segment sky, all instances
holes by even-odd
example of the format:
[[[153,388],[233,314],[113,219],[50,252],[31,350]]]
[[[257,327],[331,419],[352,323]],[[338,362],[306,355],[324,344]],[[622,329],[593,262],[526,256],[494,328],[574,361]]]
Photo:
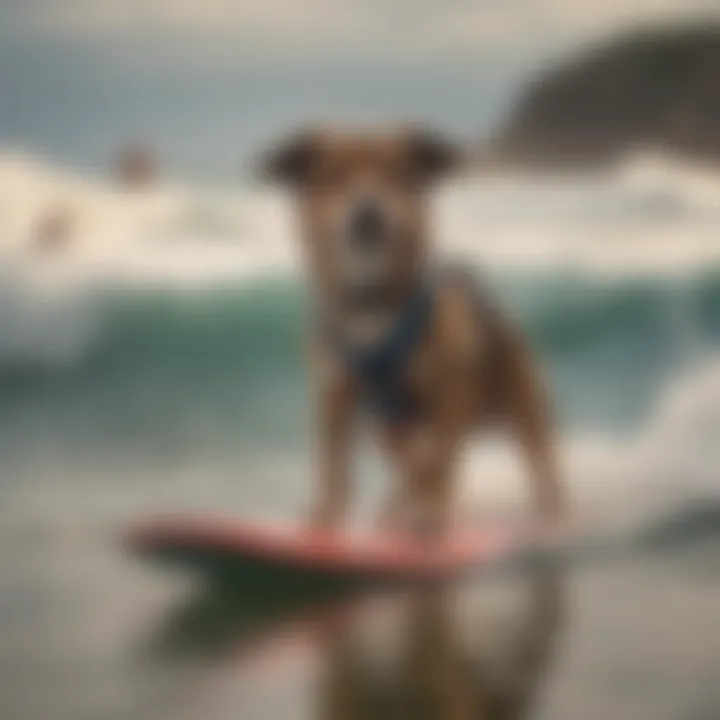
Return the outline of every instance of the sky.
[[[169,168],[181,174],[233,177],[258,147],[297,124],[317,119],[363,120],[414,119],[472,136],[496,125],[524,82],[547,63],[600,37],[650,22],[677,21],[719,13],[719,0],[0,0],[0,147],[20,147],[62,162],[103,169],[119,144],[135,138],[153,145]]]

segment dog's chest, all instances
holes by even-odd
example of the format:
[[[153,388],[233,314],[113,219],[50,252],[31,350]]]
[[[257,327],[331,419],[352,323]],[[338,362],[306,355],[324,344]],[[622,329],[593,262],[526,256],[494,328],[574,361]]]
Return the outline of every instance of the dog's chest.
[[[349,375],[360,393],[362,404],[377,419],[394,424],[409,424],[432,419],[450,385],[457,387],[458,381],[476,398],[482,369],[480,359],[484,343],[483,322],[470,292],[441,287],[434,294],[431,305],[420,325],[414,325],[407,319],[416,320],[408,313],[398,322],[398,317],[379,313],[360,313],[335,319],[340,322],[339,331],[324,334],[327,372]]]

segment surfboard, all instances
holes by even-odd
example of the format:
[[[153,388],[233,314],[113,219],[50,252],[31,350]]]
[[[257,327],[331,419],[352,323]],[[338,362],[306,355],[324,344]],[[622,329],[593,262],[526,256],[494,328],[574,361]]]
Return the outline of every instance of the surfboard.
[[[260,523],[219,515],[175,515],[151,518],[131,528],[127,537],[129,549],[138,556],[186,567],[214,579],[255,586],[286,585],[294,588],[368,584],[384,584],[413,581],[449,579],[483,568],[521,548],[526,541],[518,531],[509,527],[491,526],[455,532],[435,541],[414,539],[399,535],[372,533],[321,532],[298,526]]]

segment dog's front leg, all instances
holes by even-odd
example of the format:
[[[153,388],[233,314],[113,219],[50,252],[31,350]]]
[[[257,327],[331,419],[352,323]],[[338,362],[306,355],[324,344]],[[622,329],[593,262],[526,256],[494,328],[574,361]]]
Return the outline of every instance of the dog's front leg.
[[[337,526],[345,515],[350,492],[349,462],[350,444],[356,404],[356,389],[348,376],[344,373],[337,372],[328,374],[322,378],[319,387],[317,427],[317,437],[319,464],[319,482],[318,495],[311,519],[312,525],[319,529],[331,529]]]
[[[419,462],[416,471],[416,496],[420,501],[420,531],[432,535],[442,534],[448,529],[451,523],[456,484],[455,471],[456,460],[461,445],[467,434],[473,407],[473,396],[458,376],[449,375],[439,396],[436,416],[429,426],[424,441],[422,450],[418,455]]]

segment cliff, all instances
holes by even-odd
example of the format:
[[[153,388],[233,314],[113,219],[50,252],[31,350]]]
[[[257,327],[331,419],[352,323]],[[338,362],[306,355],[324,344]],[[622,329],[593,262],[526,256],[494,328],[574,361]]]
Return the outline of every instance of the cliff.
[[[621,38],[541,74],[524,91],[492,144],[491,153],[500,163],[536,166],[596,166],[612,163],[628,150],[647,146],[697,160],[720,162],[720,23],[714,22],[702,27],[648,30]]]

